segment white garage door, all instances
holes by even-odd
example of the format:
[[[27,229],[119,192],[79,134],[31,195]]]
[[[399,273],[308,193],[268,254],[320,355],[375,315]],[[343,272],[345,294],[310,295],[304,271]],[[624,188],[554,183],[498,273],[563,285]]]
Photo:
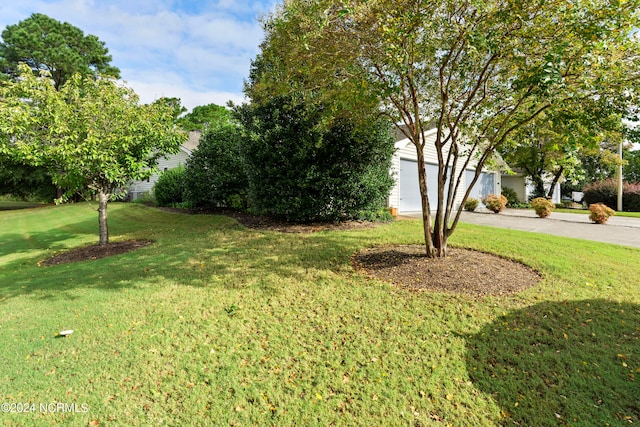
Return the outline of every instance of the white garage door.
[[[490,194],[495,194],[495,173],[490,173],[482,172],[471,192],[469,197],[480,199]],[[465,180],[467,188],[472,181],[476,171],[470,170],[465,170]]]
[[[399,183],[400,191],[399,212],[418,212],[422,210],[421,200],[419,188],[417,161],[404,159],[400,159],[400,166]],[[433,164],[426,164],[427,186],[429,201],[432,207],[435,208],[437,203],[437,165]]]

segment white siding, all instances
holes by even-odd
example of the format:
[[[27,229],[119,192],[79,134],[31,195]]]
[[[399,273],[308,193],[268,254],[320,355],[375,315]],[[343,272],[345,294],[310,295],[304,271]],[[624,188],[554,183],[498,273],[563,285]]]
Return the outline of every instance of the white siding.
[[[177,154],[171,155],[166,159],[164,158],[159,159],[158,164],[158,168],[161,173],[166,170],[172,169],[180,166],[184,166],[189,156],[188,152],[182,148]],[[158,174],[153,174],[148,180],[142,181],[133,181],[130,186],[128,191],[131,200],[134,200],[138,198],[143,194],[151,190],[157,181],[159,176]]]

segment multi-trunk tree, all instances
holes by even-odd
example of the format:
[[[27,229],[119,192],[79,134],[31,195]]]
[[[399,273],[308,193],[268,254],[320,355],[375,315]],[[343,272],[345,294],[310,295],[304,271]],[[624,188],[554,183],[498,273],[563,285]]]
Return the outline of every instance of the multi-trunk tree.
[[[7,82],[0,90],[0,153],[28,165],[46,167],[57,185],[68,190],[67,195],[88,187],[98,195],[100,245],[108,243],[107,204],[112,196],[124,190],[131,180],[145,179],[152,174],[159,158],[169,153],[175,153],[187,136],[175,126],[172,108],[164,103],[141,105],[135,92],[111,79],[94,76],[73,75],[58,91],[50,76],[34,76],[29,67],[23,66],[21,77],[14,82]]]
[[[259,103],[275,93],[307,92],[322,93],[335,110],[353,112],[379,105],[416,148],[427,256],[446,256],[448,239],[456,228],[460,215],[455,202],[458,193],[466,199],[484,167],[500,146],[508,142],[512,133],[533,120],[546,110],[560,103],[597,99],[633,97],[633,83],[638,81],[638,41],[633,34],[639,26],[639,0],[621,2],[616,0],[577,1],[545,0],[474,1],[462,0],[381,0],[364,2],[355,0],[288,0],[265,21],[266,35],[261,55],[271,68],[246,92],[252,101]],[[434,147],[438,160],[438,182],[427,182],[424,158],[427,143],[425,132],[434,126],[437,130]],[[463,185],[466,168],[475,169],[475,177],[468,187]],[[437,187],[437,200],[428,200],[427,185]]]

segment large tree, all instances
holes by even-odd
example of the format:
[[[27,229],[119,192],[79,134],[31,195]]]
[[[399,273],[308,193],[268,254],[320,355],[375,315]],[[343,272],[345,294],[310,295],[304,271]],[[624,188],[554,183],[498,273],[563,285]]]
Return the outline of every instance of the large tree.
[[[68,190],[67,195],[87,187],[98,194],[100,245],[108,243],[107,204],[111,197],[126,187],[130,180],[146,179],[153,173],[158,158],[168,153],[175,153],[187,136],[174,125],[172,108],[161,102],[142,106],[133,91],[108,78],[74,75],[57,91],[53,80],[47,76],[36,77],[27,66],[21,68],[22,74],[16,82],[9,82],[2,86],[0,96],[0,155],[7,155],[28,165],[45,166],[53,177],[54,183]]]
[[[191,131],[195,130],[206,131],[210,128],[219,125],[229,124],[231,119],[231,111],[224,107],[212,103],[206,105],[194,107],[192,111],[186,114],[177,121],[183,129]]]
[[[596,100],[582,100],[578,103],[567,102],[561,105],[554,105],[539,115],[536,119],[514,131],[505,144],[498,149],[502,157],[511,168],[518,169],[531,179],[534,189],[532,197],[544,197],[551,198],[560,179],[564,178],[570,186],[576,186],[586,178],[586,167],[582,160],[597,155],[605,146],[613,146],[615,150],[620,142],[624,140],[633,127],[622,119],[626,111],[620,111],[618,106]],[[604,151],[600,157],[601,162],[607,163],[613,157],[614,163],[616,156],[606,156]],[[546,177],[550,178],[550,186],[546,188]]]
[[[37,76],[42,71],[48,71],[57,89],[61,88],[64,83],[75,73],[96,75],[101,74],[119,78],[119,69],[110,64],[112,58],[103,42],[93,35],[85,35],[82,30],[66,22],[60,22],[43,14],[35,13],[28,18],[14,25],[9,25],[2,33],[3,41],[0,45],[0,65],[3,73],[15,78],[18,74],[18,65],[25,62]]]
[[[337,110],[354,112],[379,102],[400,130],[416,147],[427,256],[445,256],[448,239],[455,229],[461,214],[454,205],[458,192],[468,197],[484,166],[514,131],[530,122],[553,105],[581,99],[601,99],[628,96],[633,80],[637,81],[638,42],[631,34],[638,26],[639,0],[575,0],[486,0],[375,0],[366,2],[355,0],[289,0],[265,22],[266,35],[261,56],[271,67],[259,83],[248,88],[247,95],[255,102],[262,102],[272,94],[305,91],[322,92]],[[434,146],[438,160],[438,182],[427,182],[424,158],[427,130],[435,126],[437,130]],[[475,168],[475,177],[466,191],[463,177],[466,168]],[[437,186],[437,200],[428,200],[427,185]]]

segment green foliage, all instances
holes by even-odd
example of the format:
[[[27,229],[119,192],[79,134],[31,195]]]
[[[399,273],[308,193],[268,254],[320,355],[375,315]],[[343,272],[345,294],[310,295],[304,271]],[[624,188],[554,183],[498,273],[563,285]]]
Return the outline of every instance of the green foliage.
[[[629,151],[624,154],[624,158],[627,162],[623,169],[624,179],[629,182],[634,183],[640,183],[640,150],[635,150],[633,151]]]
[[[515,190],[509,187],[503,187],[501,191],[501,194],[506,197],[507,201],[507,207],[512,208],[518,207],[523,203],[521,203]]]
[[[394,221],[394,218],[387,208],[380,208],[376,210],[371,209],[369,210],[364,210],[358,213],[357,220],[361,221],[374,222],[390,222]]]
[[[477,208],[479,204],[479,200],[471,197],[469,197],[465,202],[463,207],[465,210],[473,212]]]
[[[618,190],[618,181],[615,179],[609,179],[602,181],[593,183],[583,188],[584,196],[584,202],[588,204],[602,203],[608,206],[617,206]],[[640,212],[640,183],[633,183],[623,182],[623,210],[630,212]]]
[[[195,206],[224,206],[236,208],[246,208],[246,198],[248,183],[239,147],[242,137],[240,128],[235,125],[224,123],[210,128],[202,137],[199,145],[187,162],[185,174],[185,198]]]
[[[2,33],[3,43],[0,43],[0,64],[3,72],[13,77],[17,77],[20,73],[18,65],[22,62],[27,64],[36,76],[42,71],[48,71],[53,79],[56,89],[60,89],[65,82],[74,74],[93,75],[101,74],[116,78],[120,77],[118,68],[110,65],[112,58],[104,44],[95,35],[85,35],[82,30],[68,23],[62,23],[43,14],[35,13],[28,18],[14,25],[8,25]]]
[[[225,107],[214,104],[206,104],[208,105],[194,107],[192,111],[179,119],[178,124],[184,129],[188,131],[196,130],[205,131],[212,127],[229,124],[231,117],[231,111]]]
[[[376,209],[383,205],[393,183],[389,170],[393,147],[388,121],[372,118],[368,125],[354,123],[337,117],[326,130],[321,122],[320,107],[302,103],[291,97],[275,97],[264,105],[244,105],[238,109],[238,116],[248,134],[241,139],[241,150],[249,183],[249,205],[257,212],[298,222],[323,221],[335,221],[356,218],[361,210]]]
[[[602,224],[606,223],[609,217],[615,215],[615,211],[607,206],[601,203],[589,204],[589,210],[590,212],[589,219],[598,224]]]
[[[507,200],[505,196],[501,195],[491,194],[483,198],[482,201],[486,208],[490,210],[495,213],[499,213],[503,211],[506,207]]]
[[[170,169],[161,173],[156,183],[154,184],[153,191],[157,205],[162,207],[173,206],[181,203],[185,201],[185,184],[186,168],[181,166],[176,168]]]
[[[56,186],[52,184],[52,179],[46,167],[37,167],[24,165],[19,163],[13,162],[8,159],[0,160],[0,195],[5,195],[10,194],[15,197],[25,200],[33,200],[51,202],[56,198],[57,194]]]
[[[548,217],[554,209],[555,205],[549,200],[545,198],[541,197],[532,199],[530,203],[533,208],[538,216],[542,218]]]
[[[175,127],[171,108],[161,104],[140,105],[136,94],[129,88],[122,86],[113,79],[75,74],[57,91],[51,78],[35,76],[28,67],[23,65],[21,79],[5,84],[0,90],[0,132],[5,138],[0,139],[0,154],[6,153],[18,162],[28,165],[45,167],[56,185],[67,190],[66,196],[89,189],[98,194],[99,206],[100,242],[108,243],[106,208],[110,197],[126,188],[130,181],[148,178],[154,171],[161,156],[177,152],[186,135]]]
[[[136,203],[148,205],[156,205],[156,201],[155,196],[153,190],[149,191],[147,191],[134,200],[133,199],[133,203]]]

